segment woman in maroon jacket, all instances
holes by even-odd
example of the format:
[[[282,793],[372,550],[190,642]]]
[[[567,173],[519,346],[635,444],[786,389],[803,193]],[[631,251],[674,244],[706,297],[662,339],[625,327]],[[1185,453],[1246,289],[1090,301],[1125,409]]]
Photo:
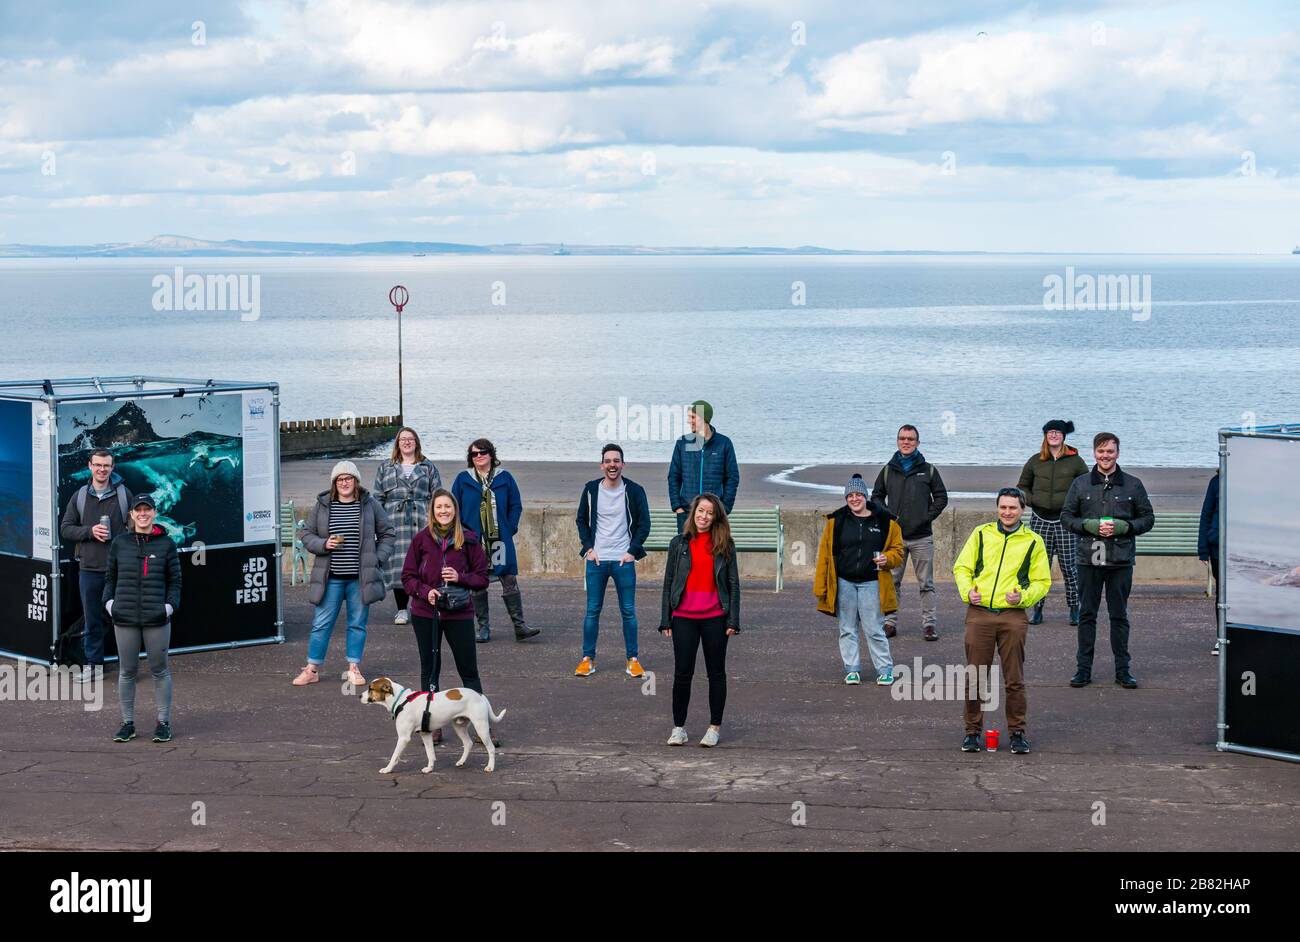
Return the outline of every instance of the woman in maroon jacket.
[[[462,527],[454,497],[447,489],[439,488],[434,491],[430,507],[428,525],[413,538],[402,569],[401,578],[403,588],[410,598],[411,621],[417,640],[421,665],[420,690],[438,691],[441,662],[441,642],[446,636],[463,686],[482,694],[482,687],[478,673],[474,635],[474,612],[471,593],[488,585],[489,564],[477,534]],[[435,732],[435,741],[441,741],[441,729]]]

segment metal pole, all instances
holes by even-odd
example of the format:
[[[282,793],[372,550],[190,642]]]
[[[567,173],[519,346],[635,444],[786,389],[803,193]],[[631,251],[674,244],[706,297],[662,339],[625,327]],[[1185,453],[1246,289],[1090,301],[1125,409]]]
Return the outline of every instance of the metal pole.
[[[404,422],[404,400],[403,367],[402,332],[402,306],[398,306],[399,335],[399,421]]]
[[[1228,576],[1226,561],[1227,516],[1226,511],[1228,459],[1228,437],[1220,430],[1219,437],[1219,488],[1218,567],[1219,577],[1216,589],[1216,631],[1219,641],[1219,684],[1217,714],[1217,747],[1222,751],[1228,742],[1226,713],[1228,673],[1228,660],[1230,653],[1230,644],[1226,636],[1226,587]]]
[[[275,630],[275,641],[284,644],[285,638],[283,607],[282,565],[283,546],[280,522],[281,497],[280,452],[279,387],[278,383],[271,386],[272,395],[273,463],[275,470],[274,484],[275,556],[276,617]]]
[[[53,663],[55,646],[61,630],[61,591],[62,579],[60,559],[61,553],[59,493],[59,471],[57,409],[57,399],[51,396],[46,398],[47,408],[47,445],[50,456],[50,502],[52,510],[50,543],[51,551],[51,581],[50,598],[51,634],[49,663]]]

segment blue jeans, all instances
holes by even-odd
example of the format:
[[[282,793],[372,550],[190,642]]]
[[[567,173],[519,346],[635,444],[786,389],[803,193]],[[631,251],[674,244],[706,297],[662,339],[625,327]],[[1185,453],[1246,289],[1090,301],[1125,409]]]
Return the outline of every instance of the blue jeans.
[[[106,627],[106,614],[102,598],[107,576],[106,572],[89,572],[82,569],[79,573],[79,587],[84,616],[85,635],[83,645],[87,665],[102,665],[104,661],[104,638]]]
[[[346,654],[349,663],[360,663],[364,651],[369,606],[362,602],[360,579],[327,579],[324,597],[315,609],[309,644],[308,664],[320,665],[324,662],[335,621],[346,599],[347,625]]]
[[[585,564],[585,579],[587,603],[583,629],[583,657],[595,657],[600,614],[602,609],[607,582],[612,577],[615,585],[621,616],[626,655],[629,659],[638,656],[638,626],[635,607],[636,576],[634,562],[622,563],[616,560],[604,560],[597,564],[588,559]]]
[[[893,664],[888,642],[883,629],[884,619],[880,611],[879,584],[876,580],[855,584],[842,579],[837,579],[837,612],[839,623],[839,646],[846,673],[860,672],[861,664],[859,643],[857,634],[859,621],[866,636],[869,653],[877,674],[892,669]]]

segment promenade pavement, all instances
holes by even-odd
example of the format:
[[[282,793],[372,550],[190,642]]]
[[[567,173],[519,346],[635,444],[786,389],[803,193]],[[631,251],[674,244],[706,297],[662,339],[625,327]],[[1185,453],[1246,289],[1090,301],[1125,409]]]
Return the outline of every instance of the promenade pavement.
[[[487,775],[481,747],[457,770],[458,740],[449,732],[432,775],[420,774],[424,751],[414,742],[391,776],[379,775],[395,743],[388,714],[343,693],[341,623],[320,685],[289,686],[304,658],[311,611],[303,587],[286,589],[287,644],[174,657],[176,739],[170,744],[110,742],[118,722],[115,683],[108,685],[102,713],[84,712],[80,703],[4,702],[0,738],[0,849],[698,850],[1292,850],[1300,843],[1300,769],[1289,763],[1214,751],[1217,662],[1211,655],[1211,607],[1194,587],[1138,586],[1132,599],[1134,670],[1143,686],[1131,691],[1114,686],[1103,626],[1093,687],[1070,689],[1075,635],[1058,600],[1049,604],[1045,624],[1031,628],[1027,659],[1030,755],[960,753],[961,709],[958,703],[895,700],[888,688],[843,686],[833,619],[814,613],[808,584],[745,592],[743,633],[730,644],[727,718],[719,748],[670,747],[671,646],[656,633],[658,586],[643,584],[638,598],[643,662],[654,674],[654,690],[625,676],[612,589],[604,617],[596,675],[578,680],[583,594],[575,580],[524,579],[525,612],[543,635],[523,644],[513,641],[498,594],[492,600],[495,640],[478,648],[482,677],[496,709],[507,708],[497,770]],[[894,657],[898,664],[962,662],[961,607],[951,590],[941,592],[939,642],[921,641],[914,584],[908,583]],[[373,607],[364,671],[414,684],[417,664],[411,628],[392,626],[392,602]],[[698,740],[708,717],[702,660],[687,729]],[[143,667],[136,709],[142,734],[152,730],[152,683]],[[443,685],[457,681],[448,656]],[[1001,710],[989,724],[1006,731]]]

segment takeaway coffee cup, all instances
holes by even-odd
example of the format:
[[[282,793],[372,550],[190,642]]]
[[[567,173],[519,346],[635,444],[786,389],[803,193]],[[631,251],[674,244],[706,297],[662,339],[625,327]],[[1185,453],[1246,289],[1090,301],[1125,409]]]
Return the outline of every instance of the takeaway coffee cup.
[[[986,731],[986,750],[990,752],[997,751],[1000,733],[998,729],[990,729]]]

